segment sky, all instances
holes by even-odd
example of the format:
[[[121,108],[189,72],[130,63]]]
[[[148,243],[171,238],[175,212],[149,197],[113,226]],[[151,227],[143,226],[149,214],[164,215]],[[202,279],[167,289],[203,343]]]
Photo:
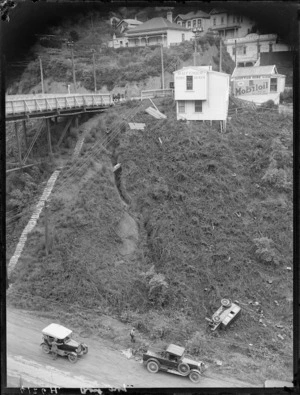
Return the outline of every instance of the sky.
[[[24,59],[37,39],[37,34],[42,34],[47,32],[49,26],[53,25],[57,25],[64,19],[71,15],[75,15],[89,11],[94,8],[103,10],[103,15],[108,14],[109,9],[116,9],[127,4],[125,1],[114,2],[112,3],[83,1],[46,1],[40,0],[35,2],[28,0],[23,1],[19,0],[16,7],[10,11],[10,22],[0,21],[2,42],[1,52],[6,56],[7,61]],[[297,38],[297,1],[232,1],[222,2],[218,1],[214,2],[188,1],[183,2],[158,2],[156,5],[174,6],[177,10],[189,12],[190,8],[208,10],[211,8],[223,8],[233,12],[239,12],[256,20],[258,25],[267,33],[277,33],[289,43],[296,42]],[[145,2],[127,2],[132,6],[138,7],[155,6],[155,2]]]

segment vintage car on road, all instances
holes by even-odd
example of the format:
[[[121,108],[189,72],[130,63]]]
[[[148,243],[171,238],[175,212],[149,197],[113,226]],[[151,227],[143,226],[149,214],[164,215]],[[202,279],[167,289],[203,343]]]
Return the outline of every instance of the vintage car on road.
[[[71,363],[75,363],[79,356],[83,355],[88,353],[88,346],[83,343],[79,343],[72,338],[72,331],[64,326],[57,324],[53,323],[45,327],[42,331],[43,337],[43,341],[41,345],[43,351],[48,354],[51,353],[52,344],[55,339],[57,347],[56,351],[58,355],[63,356],[67,356]]]
[[[214,331],[219,327],[225,329],[237,318],[241,311],[241,307],[234,303],[232,303],[230,299],[222,299],[221,302],[221,307],[213,314],[211,320],[210,318],[206,318],[212,331]]]
[[[196,383],[200,381],[201,377],[201,374],[204,370],[205,363],[201,362],[197,362],[185,354],[185,349],[182,347],[176,345],[170,344],[165,351],[155,352],[148,350],[147,353],[143,354],[143,362],[147,369],[151,373],[157,373],[159,370],[164,371],[182,376],[188,376],[192,382]]]

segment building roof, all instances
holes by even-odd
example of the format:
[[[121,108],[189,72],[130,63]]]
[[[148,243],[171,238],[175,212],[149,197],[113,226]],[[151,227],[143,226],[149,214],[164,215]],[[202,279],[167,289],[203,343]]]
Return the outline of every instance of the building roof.
[[[184,348],[176,345],[170,344],[166,350],[168,352],[181,357],[183,354],[185,350]]]
[[[239,77],[244,77],[253,76],[264,75],[277,74],[277,70],[275,65],[269,65],[265,66],[261,66],[243,67],[236,67],[233,72],[232,77],[232,78]]]
[[[228,12],[224,9],[213,9],[208,13],[211,15],[225,13],[227,14]]]
[[[134,25],[132,24],[139,25],[141,24],[144,23],[135,19],[123,19],[117,24],[119,25],[124,22],[129,24]]]
[[[212,67],[210,66],[186,66],[174,71],[173,73],[175,73],[179,72],[183,70],[191,69],[197,71],[201,70],[206,71],[212,71]]]
[[[158,31],[165,30],[174,30],[189,31],[189,29],[183,27],[175,23],[172,23],[166,19],[161,17],[157,17],[151,19],[139,26],[134,28],[127,32],[128,35],[139,33],[143,33],[150,32],[158,30]]]
[[[185,21],[190,19],[199,18],[210,18],[210,15],[207,13],[203,11],[199,10],[200,11],[193,12],[193,11],[186,14],[180,14],[175,17],[175,20],[179,17],[183,20]]]
[[[53,323],[43,329],[42,332],[43,334],[59,339],[63,339],[70,335],[72,332],[71,330],[66,328],[61,325]]]

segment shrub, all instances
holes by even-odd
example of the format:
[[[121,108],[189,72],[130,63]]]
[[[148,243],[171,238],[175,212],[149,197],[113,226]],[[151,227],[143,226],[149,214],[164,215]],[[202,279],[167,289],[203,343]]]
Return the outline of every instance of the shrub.
[[[273,240],[266,237],[263,237],[259,238],[255,238],[253,241],[255,245],[256,248],[255,253],[259,260],[264,263],[271,264],[271,263],[278,264],[279,262],[278,254],[275,251],[273,247],[274,243]]]

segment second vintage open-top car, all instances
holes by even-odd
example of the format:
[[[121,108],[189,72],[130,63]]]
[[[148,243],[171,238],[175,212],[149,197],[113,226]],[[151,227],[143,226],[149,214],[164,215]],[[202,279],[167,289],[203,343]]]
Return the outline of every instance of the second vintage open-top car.
[[[156,373],[160,370],[175,374],[182,376],[188,376],[192,382],[196,383],[200,381],[201,377],[201,374],[204,370],[205,364],[202,362],[198,362],[194,360],[185,354],[185,349],[182,347],[176,345],[170,344],[165,351],[155,352],[148,350],[147,353],[143,354],[143,362],[147,367],[148,371],[152,373]]]
[[[43,351],[48,354],[52,352],[52,344],[55,340],[55,344],[57,345],[56,350],[57,355],[63,356],[67,356],[71,363],[76,363],[78,356],[88,353],[88,346],[83,343],[79,343],[72,338],[72,331],[64,326],[57,324],[53,323],[45,327],[42,331],[43,337],[43,341],[41,345]]]

